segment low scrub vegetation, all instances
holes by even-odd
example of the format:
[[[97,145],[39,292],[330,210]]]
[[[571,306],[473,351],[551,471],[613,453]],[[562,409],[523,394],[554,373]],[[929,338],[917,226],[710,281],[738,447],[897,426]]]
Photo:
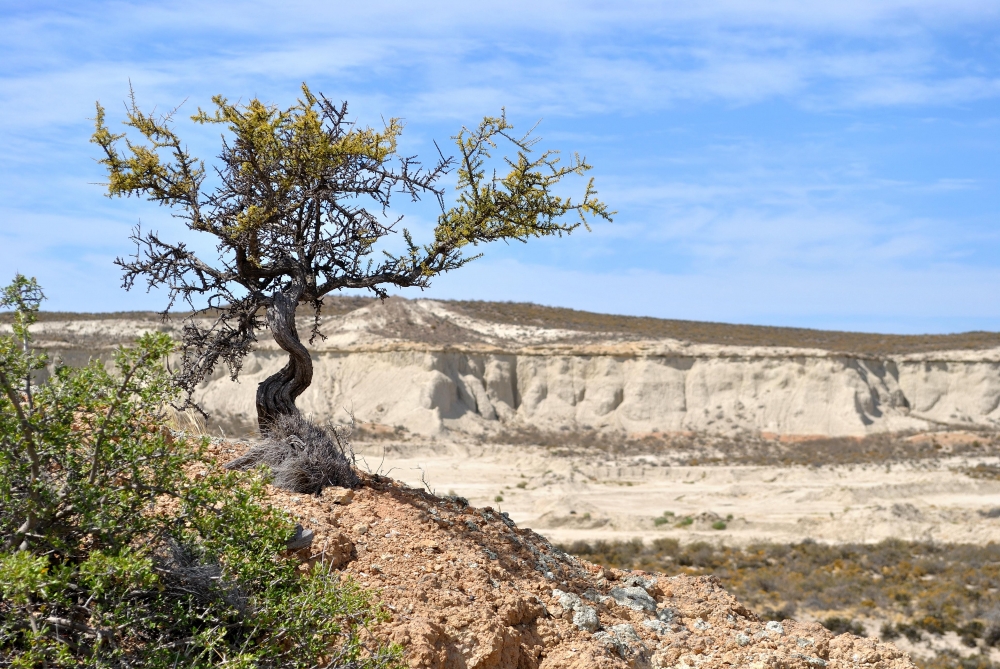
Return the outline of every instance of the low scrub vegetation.
[[[468,316],[492,322],[601,333],[630,335],[643,338],[672,338],[696,343],[753,346],[772,346],[821,349],[863,355],[905,354],[931,351],[992,348],[1000,345],[1000,333],[977,332],[943,335],[894,335],[817,330],[798,328],[743,325],[603,314],[525,303],[470,301],[453,301],[445,303],[452,309]]]
[[[876,544],[825,545],[810,541],[790,545],[763,543],[740,548],[697,543],[682,546],[675,538],[665,538],[647,545],[638,540],[623,542],[576,542],[561,549],[597,563],[615,567],[697,575],[714,574],[721,579],[725,587],[765,618],[779,620],[792,617],[813,617],[835,632],[866,633],[861,620],[881,620],[880,636],[887,641],[905,637],[914,643],[953,632],[969,650],[978,649],[974,657],[962,659],[954,652],[916,659],[924,668],[963,667],[993,667],[983,653],[1000,644],[1000,545],[954,545],[889,540]]]
[[[962,471],[969,477],[990,480],[1000,480],[1000,464],[988,463],[979,463],[974,466],[964,468]]]
[[[589,429],[581,431],[542,430],[533,426],[519,426],[501,431],[487,438],[491,443],[541,446],[556,455],[571,457],[606,457],[657,456],[663,464],[683,466],[741,465],[782,467],[793,466],[813,467],[851,465],[887,465],[935,461],[947,457],[1000,458],[1000,435],[985,432],[973,439],[952,439],[948,444],[938,441],[947,433],[912,433],[875,434],[863,437],[820,437],[794,441],[787,441],[750,434],[736,436],[655,432],[643,436]],[[1000,478],[1000,465],[982,463],[962,470],[967,475],[983,478]]]
[[[77,369],[59,366],[42,386],[32,384],[32,374],[47,363],[45,356],[32,351],[30,331],[43,295],[34,282],[19,275],[3,294],[1,306],[14,308],[13,334],[0,339],[0,667],[401,667],[400,650],[375,643],[365,629],[385,616],[369,594],[320,565],[307,570],[286,548],[295,526],[285,514],[265,503],[267,477],[263,468],[242,472],[224,471],[208,458],[207,441],[181,438],[163,427],[166,408],[175,395],[165,362],[174,345],[162,334],[145,335],[132,347],[118,349],[112,371],[97,362]]]

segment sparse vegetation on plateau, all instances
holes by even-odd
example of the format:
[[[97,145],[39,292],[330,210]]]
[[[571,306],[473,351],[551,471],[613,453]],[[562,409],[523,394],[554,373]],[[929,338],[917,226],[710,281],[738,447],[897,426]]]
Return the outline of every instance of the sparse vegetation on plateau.
[[[604,314],[527,303],[472,301],[449,302],[450,307],[471,317],[499,323],[525,325],[600,333],[616,333],[648,338],[670,338],[697,343],[748,346],[771,346],[801,348],[811,348],[863,355],[907,354],[931,351],[992,348],[1000,345],[1000,333],[982,331],[943,335],[894,335],[816,330],[799,328],[743,325]]]
[[[975,439],[958,441],[945,445],[938,442],[933,433],[911,434],[900,433],[874,434],[863,437],[817,437],[793,441],[788,441],[751,434],[737,436],[656,432],[644,435],[627,435],[623,433],[588,430],[580,431],[542,430],[533,426],[517,426],[488,437],[492,443],[518,445],[536,445],[547,449],[555,455],[574,457],[631,456],[657,456],[666,464],[684,466],[736,465],[780,467],[799,466],[811,467],[903,463],[915,463],[953,456],[1000,458],[1000,435],[985,431]],[[962,471],[970,476],[982,478],[1000,478],[1000,464],[981,463]]]
[[[1000,332],[974,332],[940,335],[891,335],[686,321],[596,313],[527,303],[442,300],[448,308],[470,317],[500,324],[521,325],[563,329],[633,338],[670,338],[697,343],[823,349],[858,355],[897,355],[935,351],[988,349],[1000,346]],[[161,314],[152,312],[79,313],[63,312],[41,312],[40,321],[69,320],[110,320],[122,318],[159,319]],[[378,298],[338,295],[325,297],[320,313],[324,316],[337,316],[373,304]],[[205,317],[217,317],[220,311],[206,310]],[[9,322],[10,314],[0,313],[0,323]],[[420,332],[410,331],[410,336],[419,336]],[[180,318],[188,315],[179,311],[176,316]]]

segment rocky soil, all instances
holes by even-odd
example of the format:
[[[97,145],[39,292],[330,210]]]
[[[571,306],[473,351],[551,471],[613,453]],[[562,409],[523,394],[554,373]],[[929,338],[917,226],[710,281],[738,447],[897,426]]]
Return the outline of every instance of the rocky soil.
[[[321,562],[377,592],[392,617],[372,632],[403,645],[411,668],[493,668],[734,667],[774,668],[779,667],[912,667],[909,658],[891,645],[847,635],[834,636],[818,623],[764,622],[723,589],[714,577],[691,577],[603,568],[563,553],[530,529],[519,528],[507,515],[489,507],[471,507],[461,498],[436,496],[382,476],[367,476],[358,490],[328,488],[318,497],[271,489],[271,502],[293,515],[303,527],[298,554],[306,562]],[[219,461],[226,461],[246,450],[243,444],[224,442],[212,446]]]

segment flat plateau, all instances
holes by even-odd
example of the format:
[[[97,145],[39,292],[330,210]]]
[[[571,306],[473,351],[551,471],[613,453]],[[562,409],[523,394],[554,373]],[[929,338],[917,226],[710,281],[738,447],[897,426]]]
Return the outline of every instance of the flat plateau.
[[[564,452],[542,446],[484,443],[462,438],[430,440],[413,438],[407,441],[372,441],[356,444],[360,465],[420,488],[425,486],[440,495],[456,494],[479,506],[491,505],[507,512],[520,525],[533,528],[553,542],[676,538],[685,544],[699,540],[740,546],[759,541],[788,543],[808,539],[831,543],[880,541],[887,538],[982,544],[1000,540],[1000,481],[970,477],[967,472],[998,459],[992,455],[952,455],[907,462],[775,466],[715,464],[706,465],[672,464],[670,455],[616,455],[597,452]]]

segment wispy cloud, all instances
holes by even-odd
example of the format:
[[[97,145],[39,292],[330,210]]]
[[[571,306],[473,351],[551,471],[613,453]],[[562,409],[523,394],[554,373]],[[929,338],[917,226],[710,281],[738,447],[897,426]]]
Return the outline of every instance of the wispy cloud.
[[[0,8],[5,28],[0,43],[0,267],[30,265],[82,309],[157,304],[157,297],[121,296],[111,258],[128,251],[127,230],[137,222],[165,229],[178,225],[164,209],[102,198],[90,135],[94,100],[101,99],[116,119],[131,80],[145,106],[166,108],[188,98],[185,114],[217,94],[289,104],[303,80],[331,96],[349,99],[358,120],[376,124],[382,114],[406,117],[405,150],[424,154],[463,125],[505,106],[519,126],[544,116],[543,133],[562,148],[583,150],[594,163],[600,192],[620,213],[616,223],[562,242],[487,249],[492,259],[466,283],[442,282],[445,291],[464,286],[504,300],[545,294],[575,306],[611,309],[610,287],[636,297],[628,310],[720,319],[817,318],[816,295],[822,295],[829,318],[876,313],[855,295],[869,285],[918,286],[934,299],[903,301],[893,324],[916,318],[918,305],[955,317],[990,318],[1000,313],[994,300],[945,299],[995,275],[1000,240],[989,232],[1000,180],[992,156],[1000,82],[996,43],[1000,4],[983,0],[901,0],[804,3],[794,0],[619,3],[511,0],[500,11],[459,2],[287,3],[184,2],[34,3]],[[195,154],[209,158],[218,150],[218,130],[182,126]],[[519,268],[578,288],[546,292],[540,282],[501,277],[515,258]],[[409,226],[426,234],[435,214],[413,207]],[[81,276],[99,289],[83,290]]]

